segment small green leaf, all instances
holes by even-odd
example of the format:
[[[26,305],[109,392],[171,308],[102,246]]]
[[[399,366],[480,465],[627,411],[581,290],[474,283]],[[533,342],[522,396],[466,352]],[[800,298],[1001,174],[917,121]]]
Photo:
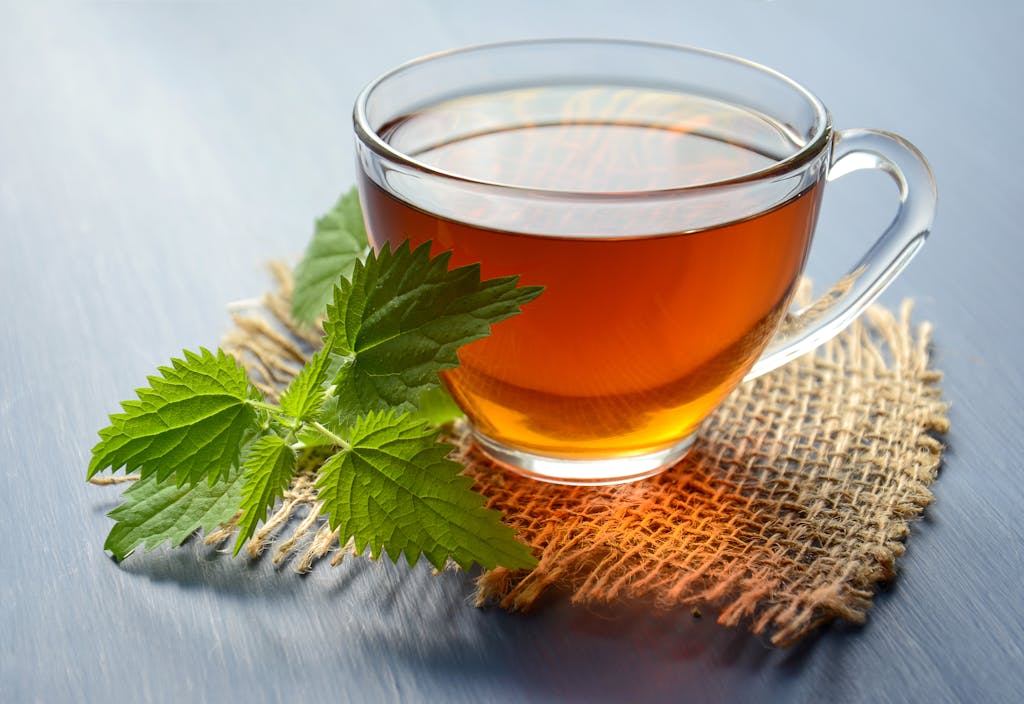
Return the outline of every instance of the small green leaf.
[[[322,386],[326,380],[329,361],[328,349],[324,348],[315,354],[306,364],[292,381],[282,395],[280,401],[280,407],[282,411],[297,420],[305,422],[315,418],[319,412],[325,397],[325,391]]]
[[[128,471],[139,469],[143,478],[155,475],[159,482],[173,476],[179,484],[207,479],[212,483],[227,476],[238,463],[243,439],[257,429],[259,418],[251,402],[262,398],[247,380],[245,372],[235,360],[219,349],[215,355],[205,348],[198,353],[184,350],[184,359],[173,359],[170,367],[159,368],[161,376],[149,376],[150,387],[136,389],[138,399],[122,402],[123,413],[110,415],[111,425],[99,432],[101,440],[93,449],[88,478],[107,467],[115,471],[123,466]]]
[[[334,363],[339,369],[333,381],[339,402],[336,422],[345,426],[361,415],[377,410],[415,411],[423,393],[439,386],[438,372],[458,365],[457,348],[489,334],[491,325],[519,313],[521,306],[537,297],[543,288],[535,286],[517,287],[518,276],[481,281],[479,264],[448,270],[450,251],[431,258],[429,242],[411,251],[407,241],[393,252],[386,245],[378,254],[370,253],[365,262],[357,262],[349,279],[340,279],[324,325]]]
[[[296,267],[292,300],[292,316],[297,321],[312,324],[322,314],[332,297],[334,286],[340,277],[349,275],[356,261],[368,251],[368,239],[360,207],[357,189],[353,188],[339,200],[333,209],[317,221],[313,237],[300,264]]]
[[[442,426],[464,416],[462,411],[442,385],[423,392],[419,400],[418,409],[414,415],[427,421],[436,426]]]
[[[254,534],[258,522],[265,520],[268,510],[285,492],[295,471],[297,456],[285,440],[275,435],[265,435],[252,444],[243,462],[244,472],[244,483],[242,491],[241,508],[243,512],[239,522],[240,530],[234,549],[234,555],[238,553],[245,541]]]
[[[116,521],[103,546],[120,562],[142,544],[147,552],[167,541],[175,548],[197,529],[207,532],[232,519],[237,512],[241,496],[243,472],[235,468],[212,484],[206,482],[180,485],[171,476],[163,480],[152,474],[136,482],[122,494],[123,502],[107,515]]]
[[[475,562],[488,569],[500,565],[510,569],[533,568],[537,563],[527,546],[517,541],[511,528],[501,523],[499,513],[484,507],[484,498],[472,490],[472,479],[461,475],[463,466],[447,458],[452,446],[437,441],[437,431],[419,419],[382,412],[362,417],[347,434],[350,447],[330,457],[320,470],[317,489],[332,528],[339,529],[342,544],[352,537],[359,552],[368,545],[376,558],[384,551],[394,560],[403,552],[411,566],[423,555],[435,568],[442,568],[449,557],[466,570]]]

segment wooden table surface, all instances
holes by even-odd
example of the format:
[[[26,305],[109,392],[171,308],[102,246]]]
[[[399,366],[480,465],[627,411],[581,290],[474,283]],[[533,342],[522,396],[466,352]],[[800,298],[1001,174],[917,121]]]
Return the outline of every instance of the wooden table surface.
[[[1011,702],[1024,700],[1023,436],[1022,240],[1021,133],[1024,4],[868,0],[854,4],[808,0],[689,2],[509,2],[398,0],[385,3],[37,3],[27,0],[0,5],[0,297],[0,445],[4,557],[0,571],[0,702],[212,701],[546,701]],[[350,105],[361,85],[395,64],[428,52],[492,40],[560,35],[619,36],[697,45],[751,58],[790,75],[823,97],[839,127],[872,126],[902,133],[928,154],[938,179],[940,204],[932,238],[882,302],[916,298],[916,318],[935,322],[934,361],[942,371],[953,424],[933,504],[913,528],[897,580],[880,594],[865,627],[834,626],[791,650],[776,650],[747,634],[686,613],[658,617],[639,610],[596,614],[556,600],[529,617],[473,608],[468,576],[357,560],[301,578],[269,563],[226,559],[196,545],[133,556],[118,567],[101,549],[118,491],[88,486],[83,477],[96,431],[148,373],[182,348],[215,344],[229,324],[225,303],[259,294],[269,286],[265,260],[299,255],[317,216],[354,182]],[[810,270],[819,281],[842,272],[894,210],[893,188],[879,175],[856,174],[830,187]]]

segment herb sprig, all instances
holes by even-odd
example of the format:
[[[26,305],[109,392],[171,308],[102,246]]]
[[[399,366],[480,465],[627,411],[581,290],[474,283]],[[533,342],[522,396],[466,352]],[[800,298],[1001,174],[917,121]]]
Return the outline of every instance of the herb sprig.
[[[279,405],[268,402],[234,359],[221,350],[184,351],[182,357],[159,369],[98,435],[87,477],[105,470],[139,471],[140,479],[123,493],[123,502],[108,515],[116,521],[104,545],[120,561],[142,545],[148,551],[167,541],[176,546],[196,530],[208,531],[237,518],[236,555],[286,490],[307,452],[324,456],[315,481],[323,512],[344,543],[351,538],[360,553],[368,546],[373,557],[404,555],[411,566],[422,556],[439,569],[450,559],[461,566],[532,568],[537,562],[529,550],[471,488],[472,480],[461,474],[462,466],[448,458],[451,447],[440,440],[436,421],[451,418],[452,406],[439,382],[438,372],[458,366],[457,348],[488,335],[490,326],[514,315],[541,292],[540,286],[518,286],[518,276],[481,281],[478,264],[448,270],[450,252],[431,258],[429,244],[369,250],[354,188],[317,225],[313,240],[297,270],[293,305],[295,318],[309,322],[324,312],[324,347],[312,357],[281,395]]]

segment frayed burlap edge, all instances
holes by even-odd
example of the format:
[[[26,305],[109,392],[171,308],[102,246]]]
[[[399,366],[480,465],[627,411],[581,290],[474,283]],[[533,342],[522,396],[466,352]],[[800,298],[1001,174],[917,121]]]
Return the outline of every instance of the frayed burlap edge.
[[[746,622],[754,633],[767,635],[775,645],[790,645],[822,623],[838,618],[862,624],[879,583],[892,579],[912,520],[933,500],[928,486],[936,479],[943,445],[934,435],[948,431],[947,410],[938,387],[941,375],[927,367],[931,325],[910,326],[911,304],[904,301],[897,315],[877,305],[846,331],[813,354],[737,389],[705,425],[690,458],[663,474],[639,484],[601,488],[552,488],[502,473],[463,442],[463,458],[480,489],[526,542],[541,548],[539,567],[525,575],[498,568],[478,578],[478,602],[496,601],[509,610],[529,609],[550,588],[568,591],[574,604],[594,604],[639,600],[663,609],[702,605],[718,610],[718,622],[730,626]]]
[[[930,324],[911,327],[911,303],[904,302],[897,314],[878,306],[818,351],[759,379],[741,386],[708,421],[689,459],[648,481],[612,487],[559,487],[523,479],[499,469],[476,451],[459,425],[450,437],[477,488],[540,557],[536,570],[515,573],[500,568],[483,573],[477,580],[477,604],[495,602],[510,610],[527,610],[551,589],[567,593],[576,605],[638,600],[663,610],[700,605],[717,610],[719,623],[730,626],[744,623],[779,646],[792,643],[822,623],[836,618],[863,623],[879,583],[893,578],[912,520],[933,500],[929,489],[940,464],[942,445],[933,435],[949,430],[939,387],[940,374],[929,368]],[[319,333],[296,326],[290,319],[291,274],[284,264],[271,265],[278,287],[259,301],[233,306],[234,327],[222,344],[243,363],[254,383],[273,401],[319,343]],[[272,546],[275,565],[291,561],[295,570],[305,573],[328,555],[333,566],[353,551],[321,520],[311,469],[300,474],[278,508],[247,544],[247,553],[255,558]],[[229,525],[205,538],[211,545],[226,540],[235,529]]]

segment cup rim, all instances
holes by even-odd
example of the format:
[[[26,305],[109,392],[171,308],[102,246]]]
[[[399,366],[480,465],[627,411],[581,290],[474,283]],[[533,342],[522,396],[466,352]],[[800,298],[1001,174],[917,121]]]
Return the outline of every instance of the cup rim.
[[[376,77],[361,90],[356,99],[353,110],[354,130],[358,139],[378,156],[425,175],[448,179],[464,184],[553,198],[592,199],[624,198],[629,199],[658,198],[759,182],[797,170],[815,159],[828,144],[832,130],[831,115],[821,100],[801,84],[782,73],[763,64],[722,52],[686,45],[655,41],[609,38],[563,37],[515,40],[474,44],[424,55],[401,64]],[[445,57],[510,47],[566,44],[589,44],[627,46],[666,49],[705,56],[738,64],[774,77],[797,91],[814,109],[816,129],[811,138],[796,152],[768,166],[731,178],[669,188],[612,192],[568,190],[535,187],[475,178],[431,166],[391,146],[370,126],[367,114],[367,104],[374,90],[390,78],[419,65]]]

